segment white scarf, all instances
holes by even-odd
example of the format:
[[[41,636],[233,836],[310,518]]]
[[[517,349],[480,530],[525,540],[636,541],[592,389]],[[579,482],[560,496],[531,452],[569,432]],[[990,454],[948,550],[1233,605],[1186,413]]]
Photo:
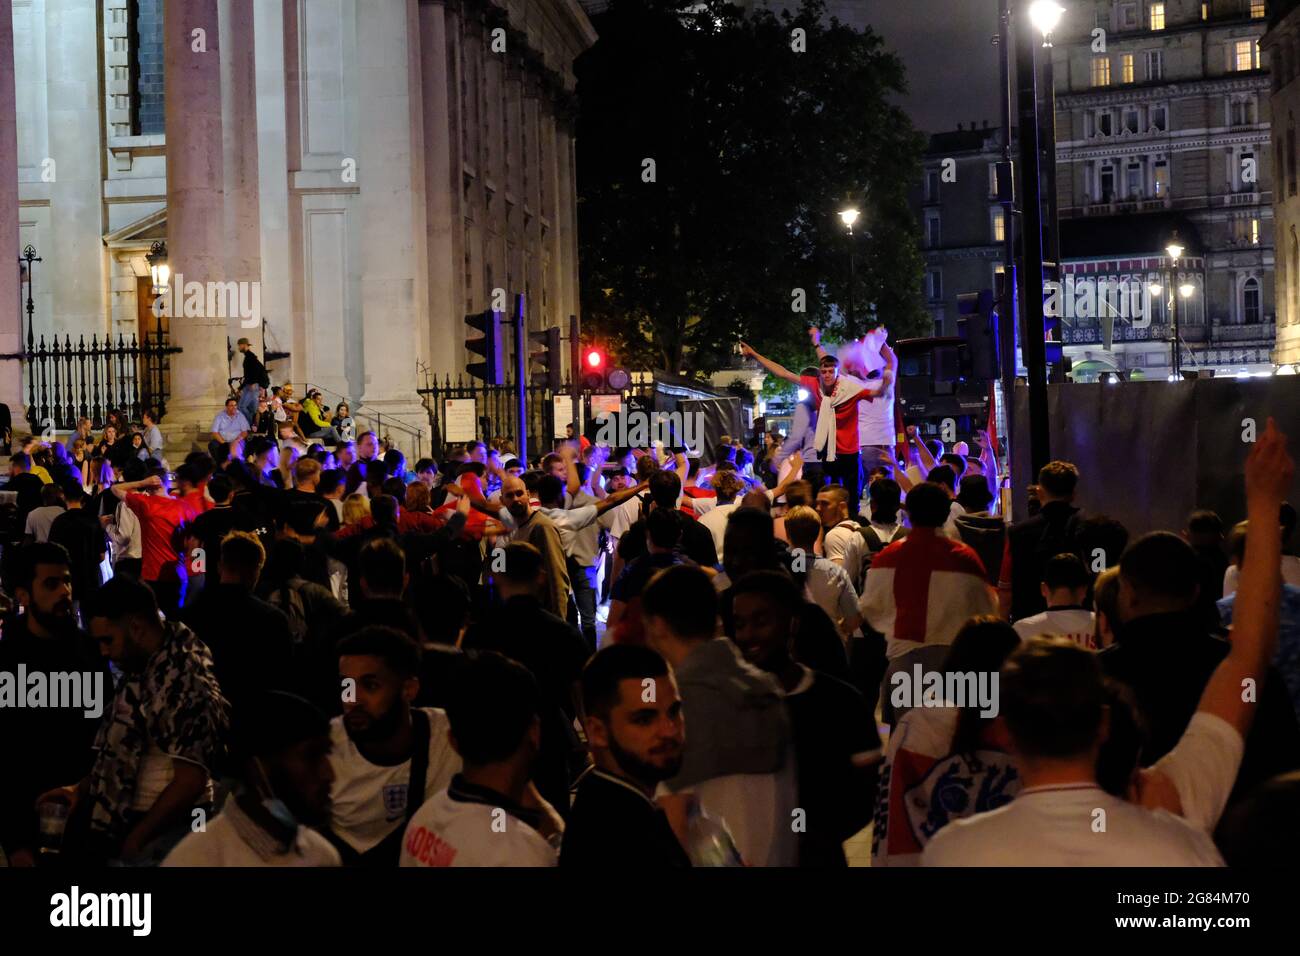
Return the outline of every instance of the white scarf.
[[[820,404],[814,437],[815,448],[821,454],[823,462],[834,462],[836,458],[836,429],[834,409],[844,404],[851,398],[863,390],[865,384],[856,379],[841,375],[837,377],[832,393],[827,395],[819,383]]]

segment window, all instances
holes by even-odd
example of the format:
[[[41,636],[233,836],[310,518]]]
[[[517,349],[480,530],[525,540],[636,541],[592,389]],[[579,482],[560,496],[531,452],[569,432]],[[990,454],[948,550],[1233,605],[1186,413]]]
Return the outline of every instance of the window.
[[[1158,50],[1154,50],[1145,52],[1146,74],[1148,81],[1157,81],[1163,79],[1163,58],[1162,51]]]
[[[1093,113],[1084,113],[1084,138],[1092,138],[1095,134],[1095,119]]]
[[[992,232],[994,242],[1003,242],[1005,239],[1005,214],[1003,209],[999,207],[991,210]]]
[[[932,301],[942,300],[943,296],[943,291],[942,270],[934,269],[927,272],[927,292],[928,298]]]
[[[941,234],[939,214],[935,211],[928,211],[926,215],[926,244],[927,248],[937,248],[940,244]]]
[[[1158,198],[1162,198],[1167,195],[1169,188],[1169,165],[1167,160],[1159,160],[1155,162],[1153,169],[1153,183],[1154,195]]]
[[[1138,25],[1138,9],[1136,4],[1124,4],[1119,9],[1119,24],[1121,29],[1135,29]]]
[[[988,163],[989,179],[989,196],[994,197],[1000,196],[998,178],[998,163]]]
[[[1139,132],[1140,125],[1139,112],[1136,107],[1127,107],[1123,113],[1123,127],[1124,131],[1134,134]]]
[[[1100,200],[1103,202],[1113,202],[1115,197],[1115,170],[1113,166],[1103,166],[1099,173],[1099,184]]]
[[[133,0],[125,13],[129,15],[128,44],[128,67],[119,68],[128,75],[120,77],[129,81],[129,93],[130,127],[119,129],[120,135],[147,135],[164,133],[163,18],[163,0]]]
[[[1112,116],[1109,110],[1098,112],[1097,120],[1098,131],[1100,135],[1109,136],[1113,134]]]
[[[1128,164],[1126,170],[1126,198],[1133,199],[1143,198],[1143,182],[1142,167],[1140,162],[1134,161]]]
[[[1233,70],[1238,71],[1247,71],[1259,68],[1259,47],[1257,39],[1236,40],[1233,47]]]
[[[1261,320],[1260,286],[1258,280],[1252,277],[1243,284],[1242,305],[1242,320],[1244,324],[1259,324]]]
[[[1124,53],[1121,58],[1121,83],[1134,83],[1134,55],[1130,53]]]
[[[1260,221],[1258,217],[1253,217],[1250,219],[1249,240],[1252,245],[1259,245],[1260,241]]]
[[[1149,10],[1149,29],[1154,31],[1165,29],[1165,3],[1161,2],[1151,3]]]
[[[1091,63],[1091,85],[1094,87],[1110,86],[1110,62],[1109,57],[1101,56],[1103,57],[1093,57]]]
[[[1266,15],[1266,5],[1265,0],[1250,0],[1250,16],[1255,19],[1264,18]]]
[[[939,193],[941,177],[939,170],[931,170],[926,172],[925,191],[925,201],[930,202],[935,202],[939,201]]]
[[[1296,227],[1291,225],[1291,254],[1290,259],[1291,267],[1288,273],[1287,280],[1290,292],[1291,306],[1291,320],[1294,325],[1300,310],[1300,240],[1297,236]]]
[[[1167,129],[1167,108],[1162,105],[1149,107],[1150,128],[1162,132]]]
[[[1209,1],[1205,0],[1200,5],[1202,21],[1208,21],[1210,17],[1211,5]]]

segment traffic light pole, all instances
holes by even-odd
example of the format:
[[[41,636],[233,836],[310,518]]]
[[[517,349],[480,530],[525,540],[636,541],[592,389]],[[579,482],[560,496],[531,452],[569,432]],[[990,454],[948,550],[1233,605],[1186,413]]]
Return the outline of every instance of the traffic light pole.
[[[1021,341],[1028,378],[1029,439],[1032,474],[1034,478],[1050,458],[1050,428],[1048,416],[1047,369],[1044,318],[1044,247],[1035,54],[1038,41],[1028,20],[1026,4],[1019,4],[1015,27],[1017,86],[1019,101],[1019,124],[1022,266],[1020,270],[1020,304],[1023,321]]]
[[[582,405],[581,366],[581,351],[579,318],[576,314],[571,314],[569,318],[571,400],[571,416],[574,423],[575,437],[580,438],[583,433],[585,422]]]
[[[519,461],[527,466],[527,429],[528,425],[527,404],[527,364],[528,360],[524,294],[516,294],[514,313],[515,355],[516,365],[515,374],[518,430],[517,441],[517,450]]]

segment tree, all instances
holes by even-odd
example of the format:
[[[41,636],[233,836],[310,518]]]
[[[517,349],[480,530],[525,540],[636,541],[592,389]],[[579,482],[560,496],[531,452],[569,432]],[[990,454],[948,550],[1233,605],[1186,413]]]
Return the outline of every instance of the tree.
[[[743,337],[765,352],[799,362],[809,359],[806,328],[818,324],[831,336],[856,337],[868,328],[871,302],[896,338],[919,333],[930,325],[921,300],[922,262],[918,249],[919,232],[907,202],[908,187],[919,179],[923,139],[891,98],[904,91],[904,69],[878,36],[824,18],[824,0],[805,0],[798,13],[743,12],[725,0],[613,0],[606,12],[593,19],[601,39],[575,63],[580,104],[577,132],[581,295],[585,323],[629,365],[701,374],[732,364],[734,344]],[[851,202],[863,213],[854,231],[856,327],[847,327],[849,238],[837,212]]]

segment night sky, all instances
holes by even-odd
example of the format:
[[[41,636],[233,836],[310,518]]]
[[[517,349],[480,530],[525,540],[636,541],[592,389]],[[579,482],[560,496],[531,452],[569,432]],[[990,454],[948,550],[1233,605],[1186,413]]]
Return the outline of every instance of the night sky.
[[[992,127],[1000,124],[997,50],[989,41],[997,31],[997,0],[828,0],[828,13],[856,27],[871,26],[901,58],[907,68],[909,92],[902,104],[918,128],[929,133],[955,130],[958,123],[980,125],[986,118]],[[768,6],[777,6],[781,0],[768,0]]]

